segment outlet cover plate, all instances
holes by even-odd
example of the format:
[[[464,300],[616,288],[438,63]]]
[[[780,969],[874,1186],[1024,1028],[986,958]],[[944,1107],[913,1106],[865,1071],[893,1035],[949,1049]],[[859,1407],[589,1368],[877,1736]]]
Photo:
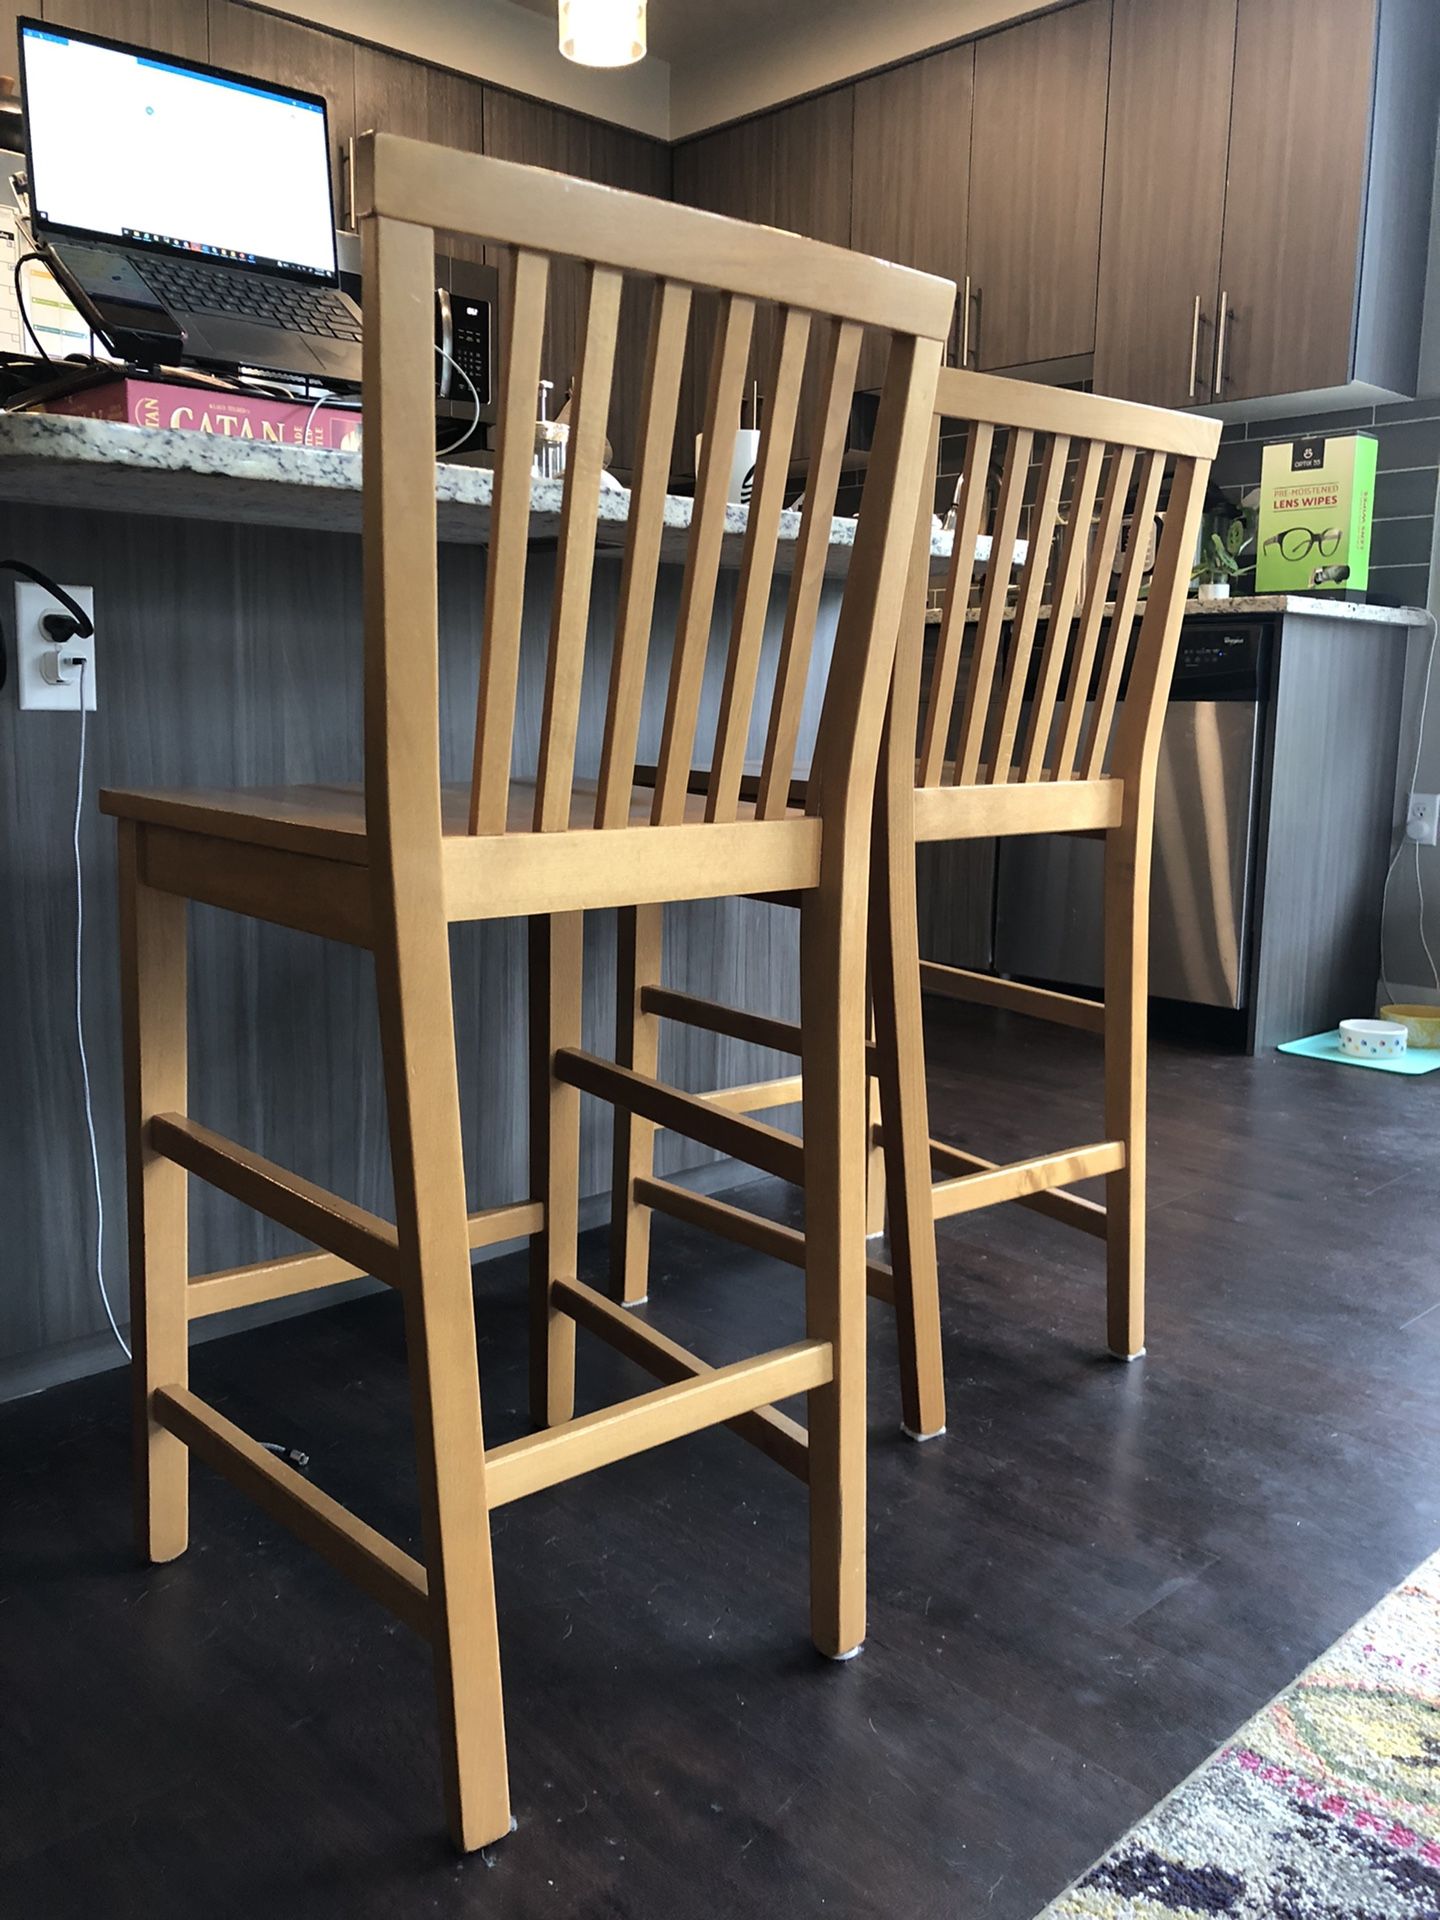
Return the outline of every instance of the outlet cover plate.
[[[55,649],[40,625],[42,617],[51,612],[63,610],[47,590],[31,582],[21,581],[15,585],[15,620],[16,682],[20,709],[79,712],[80,683],[51,684],[41,672],[41,660]],[[94,711],[97,704],[94,636],[88,639],[66,642],[65,653],[85,656],[84,694],[86,711]],[[66,585],[65,589],[94,620],[94,588]]]

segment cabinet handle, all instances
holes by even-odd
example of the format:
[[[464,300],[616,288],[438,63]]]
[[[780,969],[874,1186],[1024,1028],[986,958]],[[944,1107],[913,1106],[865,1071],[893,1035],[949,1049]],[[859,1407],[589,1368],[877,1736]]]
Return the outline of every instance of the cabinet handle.
[[[1213,400],[1223,400],[1224,362],[1229,317],[1228,292],[1222,290],[1218,312]]]
[[[964,280],[961,301],[962,311],[960,351],[958,365],[963,369],[967,369],[969,365],[971,321],[971,277],[967,274]]]
[[[1188,399],[1193,402],[1196,397],[1198,373],[1198,358],[1202,297],[1198,292],[1195,296],[1193,306],[1188,388]]]
[[[972,291],[967,277],[967,346],[971,357],[967,357],[966,365],[973,365],[977,370],[980,354],[980,326],[982,315],[982,290],[977,284]],[[974,321],[972,329],[969,320],[970,304],[973,300]]]

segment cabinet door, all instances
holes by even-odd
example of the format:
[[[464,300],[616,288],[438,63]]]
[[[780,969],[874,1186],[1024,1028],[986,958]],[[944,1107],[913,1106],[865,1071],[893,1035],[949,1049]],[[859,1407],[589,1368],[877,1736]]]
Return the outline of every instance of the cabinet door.
[[[327,105],[337,222],[346,220],[345,169],[340,163],[355,132],[355,48],[351,41],[238,4],[236,0],[210,0],[210,60],[215,64],[271,81],[324,95]]]
[[[208,25],[205,0],[45,0],[43,5],[32,2],[18,10],[32,17],[43,14],[47,24],[127,41],[159,52],[204,62],[208,57]],[[0,62],[8,72],[9,62]]]
[[[971,363],[987,370],[1089,354],[1094,350],[1110,28],[1110,0],[1081,2],[980,39],[976,45],[974,120],[970,170],[969,264],[975,301],[971,324]]]
[[[478,153],[483,151],[483,87],[479,81],[402,56],[359,44],[355,48],[355,122],[357,131],[386,131]],[[481,241],[447,237],[444,249],[453,255],[478,261],[485,257]]]
[[[1231,159],[1220,276],[1227,312],[1218,400],[1239,400],[1340,385],[1351,379],[1361,233],[1364,218],[1378,0],[1240,0],[1230,144]]]
[[[853,249],[963,282],[966,258],[975,46],[965,45],[936,53],[859,82],[854,89],[854,145],[850,243]],[[860,385],[874,388],[884,376],[884,342],[868,339],[862,354]]]
[[[844,246],[849,246],[854,89],[846,87],[749,120],[741,125],[685,144],[675,152],[675,199],[706,209]],[[693,470],[693,438],[703,406],[705,376],[713,334],[707,302],[699,302],[692,332],[692,350],[677,435],[676,464],[681,472]],[[822,342],[812,339],[794,444],[796,459],[808,456]],[[759,315],[751,357],[751,376],[763,398],[775,338],[773,314]]]
[[[497,157],[544,167],[654,197],[669,197],[669,156],[661,143],[513,94],[491,88],[486,97],[485,152]],[[608,423],[615,469],[630,474],[642,391],[649,297],[642,285],[628,283],[623,298]],[[552,263],[542,365],[545,377],[555,382],[555,410],[562,404],[579,358],[585,307],[585,271],[575,262]]]
[[[1237,0],[1114,0],[1094,374],[1096,391],[1146,403],[1173,406],[1210,401],[1226,181]]]

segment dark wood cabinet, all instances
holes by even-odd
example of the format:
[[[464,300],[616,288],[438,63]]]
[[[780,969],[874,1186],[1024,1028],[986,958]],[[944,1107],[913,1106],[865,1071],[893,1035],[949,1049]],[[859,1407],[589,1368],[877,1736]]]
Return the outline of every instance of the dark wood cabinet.
[[[851,244],[851,195],[854,88],[845,87],[756,117],[734,127],[682,144],[674,155],[674,196],[679,201],[745,220],[779,227],[842,246]],[[704,303],[698,303],[675,443],[677,471],[693,471],[695,435],[701,415],[714,326]],[[803,460],[810,450],[812,417],[817,403],[821,342],[812,339],[794,444],[795,458]],[[775,340],[773,314],[760,314],[751,353],[751,379],[764,398]]]
[[[850,244],[854,249],[963,282],[966,265],[975,55],[973,43],[944,50],[864,80],[855,85]],[[884,342],[870,339],[861,356],[860,385],[873,388],[884,375]]]
[[[486,93],[484,147],[493,156],[559,171],[653,197],[669,198],[670,156],[663,143],[492,87]],[[631,469],[642,394],[649,300],[643,288],[632,283],[625,289],[609,414],[614,468],[627,477]],[[554,410],[559,410],[578,361],[585,313],[586,271],[576,263],[556,263],[551,268],[545,340],[541,358],[544,377],[554,382]]]
[[[324,95],[327,104],[337,219],[345,218],[349,147],[355,133],[355,45],[337,36],[238,4],[238,0],[209,0],[210,58],[213,63],[264,79]]]
[[[1211,400],[1228,161],[1237,0],[1114,0],[1094,373],[1097,391],[1151,404],[1179,406]]]
[[[974,112],[970,169],[968,263],[972,295],[969,323],[970,364],[989,371],[1090,355],[1094,349],[1110,32],[1110,0],[1083,1],[985,37],[976,42]]]
[[[42,4],[30,4],[17,11],[40,16],[49,24],[108,36],[185,58],[203,60],[210,57],[206,0],[42,0]]]
[[[1217,400],[1227,401],[1345,385],[1355,373],[1356,315],[1374,97],[1379,0],[1242,0],[1239,13],[1230,137],[1231,177],[1220,269],[1223,322]]]

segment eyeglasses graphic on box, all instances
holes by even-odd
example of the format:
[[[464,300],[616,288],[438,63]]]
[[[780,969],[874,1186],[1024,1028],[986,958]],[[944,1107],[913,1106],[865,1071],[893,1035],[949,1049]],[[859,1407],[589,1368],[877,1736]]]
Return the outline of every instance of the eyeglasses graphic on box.
[[[1327,557],[1338,550],[1344,535],[1343,529],[1334,527],[1318,532],[1299,526],[1290,526],[1266,539],[1263,546],[1263,551],[1278,547],[1282,558],[1293,562],[1302,561],[1317,549]]]

